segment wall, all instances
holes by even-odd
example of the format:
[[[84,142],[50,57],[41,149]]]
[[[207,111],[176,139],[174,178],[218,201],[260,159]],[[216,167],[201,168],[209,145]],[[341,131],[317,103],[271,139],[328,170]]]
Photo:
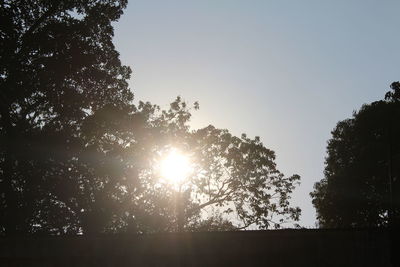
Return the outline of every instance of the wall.
[[[0,266],[364,266],[390,266],[390,247],[389,232],[380,230],[270,230],[268,231],[249,231],[205,233],[161,234],[134,236],[123,235],[87,237],[80,236],[72,237],[0,238]]]

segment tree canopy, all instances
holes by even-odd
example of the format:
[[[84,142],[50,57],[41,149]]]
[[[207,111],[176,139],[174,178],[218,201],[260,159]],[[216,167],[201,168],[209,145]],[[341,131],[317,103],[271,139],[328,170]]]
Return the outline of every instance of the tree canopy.
[[[122,64],[112,42],[113,30],[111,23],[119,18],[126,4],[124,0],[58,1],[3,1],[0,5],[0,105],[0,232],[7,235],[22,234],[88,234],[110,232],[129,232],[136,233],[177,231],[177,218],[175,202],[179,201],[184,217],[184,229],[188,231],[279,227],[285,223],[299,220],[300,209],[290,205],[290,195],[301,177],[297,175],[286,177],[276,169],[274,152],[266,148],[257,137],[253,139],[244,135],[237,137],[225,130],[211,126],[191,131],[189,124],[192,109],[179,96],[166,111],[146,102],[133,103],[133,95],[128,86],[131,70]],[[179,197],[173,184],[163,182],[157,166],[170,149],[178,149],[190,158],[193,171],[181,186]]]
[[[153,215],[148,217],[149,210],[140,211],[147,216],[136,217],[136,224],[149,225],[141,222],[144,218],[154,221],[154,216],[160,216],[155,222],[160,231],[177,231],[176,219],[173,202],[176,195],[176,189],[173,184],[160,184],[160,174],[154,167],[171,148],[177,148],[184,153],[191,159],[193,171],[186,181],[182,184],[183,206],[185,216],[185,228],[194,230],[198,227],[203,228],[208,225],[213,229],[244,229],[250,227],[264,228],[281,226],[288,222],[294,222],[299,219],[300,209],[289,205],[290,195],[301,177],[297,175],[286,177],[276,169],[274,152],[268,149],[263,145],[258,137],[252,139],[244,135],[238,137],[234,136],[224,129],[218,129],[211,125],[201,129],[190,131],[188,124],[191,114],[185,103],[178,97],[171,105],[170,110],[157,112],[158,107],[145,103],[139,104],[139,113],[146,112],[145,117],[146,130],[141,131],[144,135],[131,146],[132,154],[140,150],[142,168],[136,168],[139,173],[140,194],[133,195],[139,203],[134,206],[138,209],[155,209],[149,213]],[[159,223],[165,221],[164,225]]]
[[[325,178],[315,184],[315,188],[311,195],[313,199],[313,203],[317,211],[317,217],[321,227],[379,227],[388,225],[390,220],[398,223],[400,212],[399,198],[400,158],[400,113],[399,82],[394,82],[391,86],[392,91],[387,93],[384,100],[363,105],[359,111],[354,113],[352,118],[340,121],[332,132],[332,138],[328,141],[325,173]]]
[[[112,43],[113,29],[111,22],[118,19],[127,1],[5,1],[0,3],[0,55],[1,59],[0,72],[0,127],[1,149],[0,153],[1,175],[1,220],[3,230],[9,233],[36,231],[35,226],[46,232],[57,231],[67,232],[76,230],[74,225],[66,222],[75,220],[76,215],[69,211],[77,208],[75,204],[69,204],[70,201],[78,201],[78,195],[71,199],[67,192],[74,190],[72,181],[81,180],[81,185],[90,181],[92,173],[87,173],[89,162],[84,163],[79,155],[89,154],[90,136],[83,136],[82,127],[92,118],[104,115],[106,109],[128,110],[133,97],[127,83],[131,70],[120,63],[119,56]],[[84,197],[90,197],[88,191]]]

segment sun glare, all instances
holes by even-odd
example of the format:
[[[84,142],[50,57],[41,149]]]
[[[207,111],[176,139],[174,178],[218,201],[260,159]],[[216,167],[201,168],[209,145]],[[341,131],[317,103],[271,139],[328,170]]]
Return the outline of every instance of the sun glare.
[[[161,174],[163,178],[170,182],[174,184],[179,184],[183,182],[192,171],[191,165],[188,157],[176,150],[172,150],[161,162]]]

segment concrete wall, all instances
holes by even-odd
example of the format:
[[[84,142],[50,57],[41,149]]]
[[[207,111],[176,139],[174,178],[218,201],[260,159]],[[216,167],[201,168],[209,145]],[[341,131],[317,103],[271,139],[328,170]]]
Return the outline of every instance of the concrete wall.
[[[68,237],[22,238],[0,238],[0,266],[309,266],[390,266],[390,245],[388,232],[375,230],[281,230],[271,231],[251,231],[204,233],[160,234],[136,236],[126,236]]]

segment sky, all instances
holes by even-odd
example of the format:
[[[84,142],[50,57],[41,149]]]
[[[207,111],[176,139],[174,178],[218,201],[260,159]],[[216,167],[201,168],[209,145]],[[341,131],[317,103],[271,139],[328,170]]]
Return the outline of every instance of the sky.
[[[188,102],[200,101],[200,110],[194,112],[191,125],[195,129],[212,124],[219,128],[226,128],[236,135],[244,133],[251,137],[260,136],[265,146],[275,151],[277,168],[286,175],[300,174],[301,184],[293,195],[293,204],[302,208],[300,226],[314,228],[316,219],[310,196],[314,183],[322,179],[327,141],[337,122],[350,117],[363,104],[382,99],[391,82],[400,80],[400,22],[398,14],[400,1],[392,0],[340,0],[332,1],[310,0],[246,0],[130,0],[128,6],[120,20],[114,24],[115,32],[114,42],[123,64],[131,67],[133,71],[130,86],[137,100],[149,101],[165,108],[179,95]]]

